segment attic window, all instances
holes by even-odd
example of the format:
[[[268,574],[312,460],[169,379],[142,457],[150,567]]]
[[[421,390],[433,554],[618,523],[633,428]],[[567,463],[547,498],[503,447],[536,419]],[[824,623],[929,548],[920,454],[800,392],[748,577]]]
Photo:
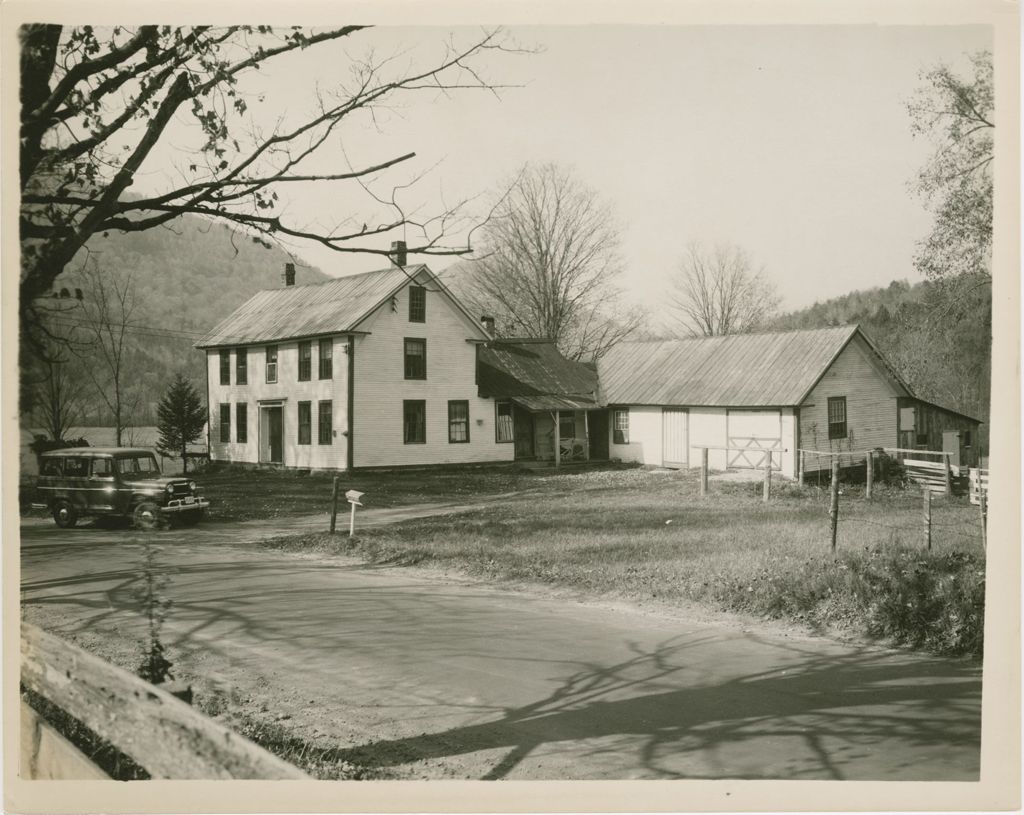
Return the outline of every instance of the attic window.
[[[426,291],[424,287],[418,286],[410,286],[409,291],[409,322],[425,323]]]

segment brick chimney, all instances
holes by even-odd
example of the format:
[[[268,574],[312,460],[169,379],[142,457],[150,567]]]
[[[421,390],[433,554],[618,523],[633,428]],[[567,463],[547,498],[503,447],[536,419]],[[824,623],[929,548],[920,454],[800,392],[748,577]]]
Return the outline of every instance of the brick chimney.
[[[286,287],[295,286],[295,263],[287,262],[284,269],[284,282]]]
[[[493,336],[495,332],[495,320],[494,316],[484,315],[480,317],[481,325],[487,333]]]
[[[407,246],[404,240],[392,241],[389,257],[393,264],[401,268],[405,267],[407,263]]]

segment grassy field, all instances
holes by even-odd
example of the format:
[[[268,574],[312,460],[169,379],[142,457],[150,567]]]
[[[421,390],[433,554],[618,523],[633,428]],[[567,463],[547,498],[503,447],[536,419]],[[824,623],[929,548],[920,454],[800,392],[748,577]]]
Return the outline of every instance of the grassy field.
[[[822,626],[847,628],[939,653],[980,655],[984,589],[984,561],[977,510],[962,499],[933,501],[932,551],[925,550],[920,492],[881,489],[873,502],[866,502],[858,487],[843,487],[837,553],[829,549],[828,491],[782,485],[768,505],[760,502],[760,484],[713,484],[711,497],[700,500],[694,473],[661,474],[638,469],[548,476],[532,499],[497,501],[470,513],[420,520],[366,532],[354,541],[318,534],[278,540],[271,545],[287,548],[357,552],[375,562],[451,568],[488,579],[546,584],[578,590],[588,595],[660,602],[695,601],[715,607]]]

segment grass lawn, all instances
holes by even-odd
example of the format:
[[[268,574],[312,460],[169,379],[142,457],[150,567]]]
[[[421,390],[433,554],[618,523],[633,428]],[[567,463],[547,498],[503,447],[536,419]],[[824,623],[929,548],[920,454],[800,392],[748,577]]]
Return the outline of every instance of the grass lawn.
[[[884,489],[868,504],[858,487],[843,487],[837,555],[829,549],[828,491],[782,484],[769,504],[760,503],[760,484],[713,484],[710,498],[698,498],[696,473],[664,474],[637,470],[518,477],[518,484],[544,488],[528,499],[498,500],[470,513],[430,518],[367,531],[350,543],[347,538],[313,535],[277,540],[272,545],[287,548],[358,552],[372,561],[448,567],[489,579],[542,583],[579,590],[593,596],[660,601],[693,600],[721,608],[798,621],[814,625],[852,628],[936,652],[980,655],[984,589],[984,554],[980,542],[978,510],[963,499],[933,501],[932,551],[925,550],[920,492]]]

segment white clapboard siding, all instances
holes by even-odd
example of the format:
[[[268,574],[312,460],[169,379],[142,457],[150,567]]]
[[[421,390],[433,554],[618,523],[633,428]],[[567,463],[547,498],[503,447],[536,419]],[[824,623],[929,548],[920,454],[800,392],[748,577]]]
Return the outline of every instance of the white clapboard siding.
[[[891,446],[897,442],[897,397],[902,394],[876,363],[873,353],[859,336],[855,336],[840,354],[800,407],[799,434],[800,446],[805,449],[839,452],[847,449],[860,451]],[[829,440],[828,397],[846,397],[847,415],[847,439]],[[805,470],[829,469],[831,461],[830,457],[806,455]],[[848,466],[866,460],[862,454],[841,458],[842,466]]]

